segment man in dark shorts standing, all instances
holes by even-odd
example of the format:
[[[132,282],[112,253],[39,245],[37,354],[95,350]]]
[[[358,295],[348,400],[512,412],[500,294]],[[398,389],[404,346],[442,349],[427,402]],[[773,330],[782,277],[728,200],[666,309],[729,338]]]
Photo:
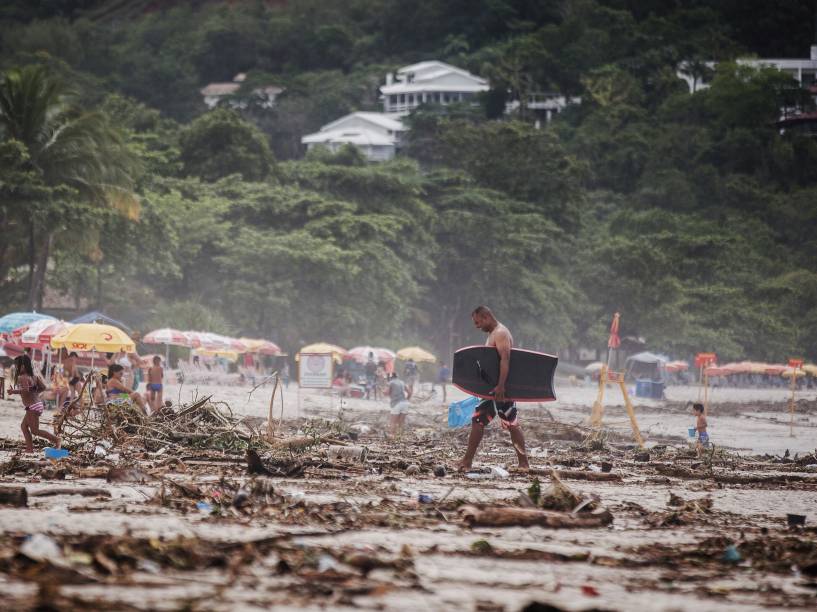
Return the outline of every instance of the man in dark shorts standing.
[[[488,334],[485,346],[495,346],[499,354],[500,366],[498,383],[492,392],[494,399],[484,400],[478,405],[472,418],[472,424],[465,456],[459,465],[460,472],[471,469],[474,456],[483,437],[485,427],[498,415],[503,428],[509,431],[517,456],[520,468],[529,468],[523,433],[518,421],[518,414],[515,402],[505,400],[505,385],[509,373],[511,349],[513,345],[513,338],[508,328],[498,321],[487,306],[478,306],[472,313],[472,320],[477,328]]]

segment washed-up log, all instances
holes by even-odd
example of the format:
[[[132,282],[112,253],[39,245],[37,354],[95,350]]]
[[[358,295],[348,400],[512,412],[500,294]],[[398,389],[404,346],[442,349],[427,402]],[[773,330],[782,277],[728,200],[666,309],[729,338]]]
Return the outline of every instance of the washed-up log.
[[[34,491],[30,493],[30,497],[39,497],[63,495],[75,495],[91,497],[95,497],[99,496],[106,497],[111,497],[111,493],[108,489],[90,487],[80,488],[57,487]]]
[[[613,518],[610,512],[605,509],[600,509],[591,513],[587,513],[576,515],[566,513],[528,508],[522,508],[495,506],[479,507],[471,505],[467,505],[460,508],[459,512],[465,522],[474,527],[484,526],[499,527],[522,526],[539,526],[551,528],[591,528],[604,526],[610,524]]]
[[[0,490],[0,505],[8,505],[16,507],[23,507],[27,506],[27,490],[23,487],[2,487]]]
[[[622,480],[620,474],[599,472],[575,470],[555,470],[548,468],[543,469],[537,468],[531,468],[527,470],[516,468],[511,470],[512,473],[527,474],[535,476],[550,476],[553,471],[557,473],[560,478],[571,480],[583,480],[601,482],[618,482]]]
[[[106,466],[107,467],[96,467],[76,468],[72,468],[71,473],[77,478],[106,478],[111,468]]]
[[[659,464],[655,466],[657,471],[663,475],[683,479],[696,479],[707,480],[711,479],[721,484],[782,484],[803,482],[817,484],[817,478],[811,476],[791,474],[779,475],[751,475],[729,474],[713,474],[709,472],[698,472],[680,467]]]

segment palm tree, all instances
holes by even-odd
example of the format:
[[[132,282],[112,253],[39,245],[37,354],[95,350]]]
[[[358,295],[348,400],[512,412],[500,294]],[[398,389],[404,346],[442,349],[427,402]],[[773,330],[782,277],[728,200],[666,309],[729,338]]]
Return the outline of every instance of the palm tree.
[[[54,238],[60,229],[55,221],[56,213],[67,210],[80,201],[95,205],[113,207],[134,218],[138,215],[138,201],[132,190],[134,173],[138,166],[135,156],[127,150],[121,132],[111,125],[104,113],[82,110],[76,106],[76,95],[43,66],[34,65],[8,71],[0,78],[0,139],[22,143],[27,153],[27,164],[49,188],[50,196],[21,212],[29,233],[29,278],[28,299],[30,308],[42,308],[48,262]]]

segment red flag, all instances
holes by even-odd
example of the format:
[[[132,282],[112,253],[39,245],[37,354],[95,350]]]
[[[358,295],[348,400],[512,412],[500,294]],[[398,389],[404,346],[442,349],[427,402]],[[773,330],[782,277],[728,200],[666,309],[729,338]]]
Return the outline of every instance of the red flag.
[[[608,341],[608,348],[613,349],[618,349],[621,343],[619,335],[619,328],[620,314],[615,312],[613,319],[610,329],[610,335]]]

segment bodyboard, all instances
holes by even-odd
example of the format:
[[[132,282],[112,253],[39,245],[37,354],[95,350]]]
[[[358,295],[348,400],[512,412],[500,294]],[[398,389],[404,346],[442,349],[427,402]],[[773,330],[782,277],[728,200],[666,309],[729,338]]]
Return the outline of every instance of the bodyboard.
[[[506,397],[509,401],[528,402],[541,402],[552,401],[556,399],[553,387],[553,381],[558,360],[556,356],[523,349],[511,349],[509,377],[506,383]],[[499,356],[495,347],[481,346],[473,346],[460,349],[454,353],[452,381],[455,386],[468,394],[487,399],[493,399],[491,393],[497,383],[499,375]]]

